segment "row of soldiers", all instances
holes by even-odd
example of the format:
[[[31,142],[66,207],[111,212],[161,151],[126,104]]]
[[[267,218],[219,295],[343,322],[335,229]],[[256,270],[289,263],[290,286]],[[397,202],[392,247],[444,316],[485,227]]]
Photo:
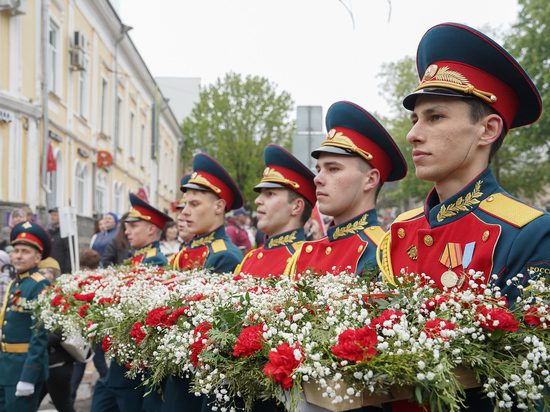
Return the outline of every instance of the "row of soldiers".
[[[316,160],[317,174],[311,171],[286,150],[271,143],[264,151],[265,169],[259,183],[255,186],[258,226],[267,236],[265,243],[244,256],[226,235],[224,225],[225,213],[243,206],[242,195],[234,180],[216,160],[202,152],[193,158],[193,173],[182,180],[183,196],[178,221],[193,236],[169,262],[161,253],[159,245],[160,231],[171,218],[134,195],[130,195],[131,209],[125,222],[127,238],[135,251],[132,264],[169,265],[176,270],[205,269],[215,272],[238,272],[260,277],[350,271],[360,275],[367,271],[381,272],[386,281],[393,282],[404,273],[425,273],[440,288],[468,288],[471,281],[470,268],[485,273],[488,281],[496,283],[511,302],[519,292],[509,280],[519,273],[524,274],[523,283],[531,276],[543,276],[550,273],[550,215],[511,196],[497,182],[488,165],[510,129],[534,123],[542,112],[542,102],[535,85],[515,59],[499,45],[482,33],[464,25],[445,22],[432,28],[422,37],[416,59],[421,84],[403,100],[404,107],[411,111],[412,126],[407,136],[410,145],[417,178],[435,183],[423,207],[400,214],[386,233],[377,223],[376,197],[385,182],[398,181],[406,176],[407,168],[403,155],[390,135],[371,113],[351,102],[341,101],[331,105],[326,116],[327,138],[311,154]],[[3,339],[0,357],[0,410],[15,410],[5,405],[14,405],[44,377],[45,364],[35,356],[34,348],[40,332],[32,329],[30,316],[23,320],[15,308],[22,299],[32,299],[45,284],[32,265],[47,255],[47,234],[36,225],[25,223],[16,227],[12,233],[18,279],[5,299],[2,311]],[[92,405],[92,411],[187,410],[209,410],[209,402],[189,394],[189,380],[171,376],[164,385],[162,399],[155,391],[145,396],[139,382],[126,379],[124,367],[112,362],[108,377],[97,384]],[[303,227],[316,203],[322,213],[333,218],[326,237],[315,241],[305,241]],[[489,410],[489,403],[474,393],[466,402],[476,410]],[[22,248],[35,250],[35,258],[25,266],[17,263]],[[28,323],[25,335],[11,334],[10,324],[15,321]],[[395,411],[415,409],[407,402],[395,402],[385,407]],[[264,402],[255,405],[255,410],[277,410],[275,403]],[[8,361],[19,359],[17,366],[8,370]]]

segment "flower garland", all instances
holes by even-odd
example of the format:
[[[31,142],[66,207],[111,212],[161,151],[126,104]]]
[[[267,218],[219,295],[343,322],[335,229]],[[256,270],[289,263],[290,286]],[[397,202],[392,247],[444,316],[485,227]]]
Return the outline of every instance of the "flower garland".
[[[147,378],[146,384],[156,388],[169,375],[190,377],[195,394],[206,394],[218,406],[231,409],[242,403],[249,410],[258,399],[286,400],[287,409],[295,410],[300,399],[295,395],[305,388],[307,396],[318,395],[325,407],[353,408],[382,402],[384,395],[400,391],[437,411],[457,411],[463,406],[465,396],[462,375],[465,369],[472,372],[474,384],[502,410],[513,408],[530,410],[549,405],[543,391],[550,383],[549,353],[550,293],[543,280],[529,281],[527,288],[522,287],[522,275],[514,279],[520,293],[516,302],[507,302],[496,287],[487,286],[481,273],[470,272],[469,290],[438,290],[422,275],[403,276],[396,286],[344,273],[306,276],[300,278],[260,279],[245,275],[213,274],[202,271],[178,272],[155,268],[136,268],[118,267],[63,276],[35,302],[35,312],[47,329],[61,333],[66,337],[80,335],[102,344],[108,355],[128,368],[128,376]]]

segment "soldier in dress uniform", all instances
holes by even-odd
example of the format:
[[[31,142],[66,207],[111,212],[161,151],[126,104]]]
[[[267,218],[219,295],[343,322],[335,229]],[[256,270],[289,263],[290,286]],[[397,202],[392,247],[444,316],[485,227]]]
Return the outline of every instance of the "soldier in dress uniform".
[[[131,208],[125,221],[125,233],[131,246],[135,251],[129,262],[132,266],[146,265],[163,266],[169,262],[161,252],[159,243],[162,230],[167,222],[172,221],[170,217],[155,208],[134,194],[130,194]],[[144,397],[145,392],[140,378],[131,379],[125,378],[126,368],[113,360],[106,377],[97,381],[93,396],[91,408],[92,412],[119,411],[123,412],[148,411],[160,411],[162,400],[155,391]]]
[[[281,147],[271,143],[265,148],[264,153],[265,168],[260,183],[254,187],[259,194],[255,201],[257,207],[258,229],[262,230],[268,237],[262,246],[249,252],[234,273],[245,273],[264,278],[283,274],[288,261],[301,243],[305,240],[303,225],[310,218],[312,209],[316,201],[314,179],[315,175],[304,165],[291,154]]]
[[[295,254],[286,270],[289,274],[300,274],[309,269],[316,273],[337,272],[345,270],[358,274],[377,267],[375,253],[378,244],[385,231],[379,226],[375,207],[377,195],[384,182],[398,180],[406,176],[406,164],[400,151],[388,132],[370,113],[354,103],[342,101],[331,105],[326,116],[326,128],[330,131],[321,146],[312,152],[312,156],[318,160],[316,166],[318,173],[314,180],[319,208],[322,213],[333,217],[333,224],[328,230],[327,236],[319,240],[305,242]]]
[[[189,230],[194,236],[193,240],[171,259],[170,263],[174,269],[185,270],[196,268],[205,268],[217,273],[232,272],[242,259],[242,253],[230,240],[225,231],[224,225],[226,212],[241,207],[243,202],[241,192],[227,172],[215,159],[204,153],[198,153],[193,160],[193,172],[187,183],[182,186],[185,196],[186,205],[181,212]]]
[[[421,80],[415,91],[404,99],[403,105],[411,111],[412,127],[406,139],[411,144],[417,178],[435,183],[422,208],[403,213],[397,218],[379,248],[380,266],[390,283],[403,270],[408,273],[426,273],[439,288],[468,288],[471,280],[468,273],[470,269],[484,272],[486,282],[495,282],[512,302],[519,292],[512,282],[509,286],[506,282],[520,272],[524,275],[523,284],[529,277],[547,274],[550,267],[550,216],[510,195],[499,185],[489,167],[491,159],[501,145],[508,130],[535,122],[541,114],[542,102],[535,85],[515,59],[497,43],[479,31],[461,24],[445,23],[432,27],[423,37],[417,50],[417,68]],[[493,405],[481,399],[478,392],[467,391],[468,410],[493,410]],[[411,403],[401,402],[392,405],[394,411],[416,411]],[[498,276],[492,281],[492,273]]]
[[[185,218],[182,212],[185,207],[186,203],[185,198],[185,191],[181,189],[188,182],[191,177],[191,174],[186,174],[181,180],[180,190],[182,190],[183,194],[182,197],[176,206],[178,213],[176,220],[178,229],[178,235],[180,242],[181,240],[182,247],[188,246],[194,235],[189,231]],[[170,263],[173,264],[173,262]]]
[[[525,274],[524,284],[532,271],[535,276],[542,275],[550,269],[550,216],[541,210],[530,206],[510,195],[499,185],[489,167],[490,160],[502,143],[508,130],[535,122],[541,114],[542,102],[536,87],[520,65],[499,45],[479,31],[460,24],[445,23],[433,27],[422,38],[417,51],[417,66],[421,82],[414,92],[404,99],[404,106],[411,111],[413,125],[406,138],[413,148],[412,154],[418,178],[435,183],[423,207],[403,213],[392,225],[390,235],[380,248],[383,270],[390,279],[401,271],[427,274],[438,287],[469,287],[468,269],[485,272],[487,282],[493,273],[499,276],[495,283],[514,301],[518,290],[505,282],[519,273]]]
[[[186,203],[178,218],[184,221],[188,230],[193,237],[189,244],[183,246],[179,253],[172,257],[170,264],[174,269],[187,270],[198,268],[204,268],[216,273],[232,272],[242,259],[242,253],[231,241],[226,234],[224,226],[226,212],[242,207],[243,202],[241,192],[227,172],[215,159],[204,153],[198,153],[193,160],[193,172],[187,181],[182,182],[181,190],[185,193],[182,200]],[[204,397],[197,397],[189,391],[189,379],[173,376],[167,379],[164,394],[163,412],[185,410],[200,412]]]
[[[37,326],[37,321],[32,315],[32,310],[27,307],[27,303],[37,298],[41,291],[49,285],[49,281],[39,273],[38,265],[41,260],[49,256],[51,245],[50,237],[47,231],[40,225],[24,221],[13,228],[10,235],[10,241],[14,248],[10,255],[11,261],[17,272],[16,278],[8,285],[5,296],[2,296],[2,306],[0,314],[0,323],[2,331],[0,347],[0,411],[12,412],[37,411],[41,388],[47,378],[48,371],[47,334],[43,328]]]

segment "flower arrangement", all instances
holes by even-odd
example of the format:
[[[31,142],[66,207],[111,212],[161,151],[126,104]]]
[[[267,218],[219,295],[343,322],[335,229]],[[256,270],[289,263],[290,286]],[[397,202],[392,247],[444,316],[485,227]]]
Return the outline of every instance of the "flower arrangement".
[[[548,406],[545,390],[550,382],[549,347],[550,304],[549,291],[543,280],[523,282],[520,274],[514,280],[520,292],[516,301],[508,303],[496,287],[486,285],[482,274],[471,271],[469,290],[438,290],[422,275],[402,275],[397,286],[344,273],[319,275],[311,274],[297,278],[259,279],[246,275],[212,274],[203,271],[177,272],[154,268],[120,268],[63,275],[36,303],[36,312],[47,328],[69,335],[78,333],[102,344],[108,355],[127,367],[129,376],[147,376],[146,384],[155,388],[169,375],[191,377],[194,393],[207,395],[215,405],[228,410],[241,408],[250,409],[255,402],[270,399],[283,401],[289,410],[298,410],[303,387],[308,400],[333,410],[343,410],[383,402],[385,395],[400,393],[430,407],[434,411],[456,411],[463,405],[465,387],[475,386],[501,410],[517,409],[534,410],[541,405]],[[470,371],[470,382],[464,382],[464,371]]]

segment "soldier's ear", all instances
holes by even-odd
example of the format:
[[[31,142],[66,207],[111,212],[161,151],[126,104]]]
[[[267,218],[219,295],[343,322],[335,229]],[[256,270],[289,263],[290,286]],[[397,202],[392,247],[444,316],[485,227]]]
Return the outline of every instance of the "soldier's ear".
[[[480,122],[481,131],[480,134],[479,145],[484,146],[490,145],[496,141],[501,136],[504,126],[503,120],[499,115],[495,114],[490,114],[482,119]]]
[[[363,188],[364,191],[367,192],[372,190],[376,190],[380,183],[380,173],[378,169],[374,168],[367,172],[365,182]]]
[[[214,210],[216,215],[223,215],[225,214],[226,202],[224,199],[218,198],[214,203]]]
[[[303,198],[299,197],[292,201],[291,208],[291,215],[294,216],[300,216],[302,213],[305,207],[305,202]]]

